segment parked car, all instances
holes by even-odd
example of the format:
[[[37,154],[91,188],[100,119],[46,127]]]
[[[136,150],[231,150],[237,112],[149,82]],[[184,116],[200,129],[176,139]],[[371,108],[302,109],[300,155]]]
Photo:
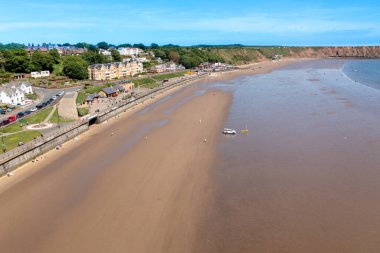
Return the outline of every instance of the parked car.
[[[26,115],[22,112],[18,112],[20,113],[17,113],[16,117],[19,118],[21,118],[25,116]]]
[[[16,120],[16,115],[12,115],[8,118],[9,122],[12,122]]]
[[[2,109],[0,109],[0,114],[6,115],[4,114],[6,114],[6,110]]]
[[[236,134],[236,130],[231,129],[227,128],[224,128],[223,133],[224,134],[229,134],[233,135]]]
[[[33,112],[31,110],[27,110],[23,112],[25,113],[23,114],[27,115]]]
[[[38,110],[36,107],[34,107],[29,110],[32,112],[34,112]]]
[[[10,122],[7,118],[6,120],[2,121],[1,125],[4,126],[9,124]]]

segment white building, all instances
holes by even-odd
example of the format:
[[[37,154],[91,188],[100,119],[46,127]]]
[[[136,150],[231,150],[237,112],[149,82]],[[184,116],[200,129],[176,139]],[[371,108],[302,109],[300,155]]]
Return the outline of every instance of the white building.
[[[19,83],[13,83],[5,84],[1,87],[0,88],[0,103],[6,104],[17,105],[22,104],[25,99],[25,94],[31,94],[33,93],[33,89],[31,85],[27,83],[23,82]]]
[[[120,54],[121,55],[126,56],[124,55],[136,56],[144,52],[142,49],[138,48],[118,48],[118,50]]]
[[[111,56],[112,55],[111,51],[102,49],[101,48],[99,52],[103,55],[107,56]]]
[[[25,96],[23,92],[20,89],[16,88],[0,88],[0,103],[4,104],[19,105],[25,100]]]
[[[24,82],[20,82],[18,83],[12,83],[4,84],[3,87],[6,88],[13,89],[11,88],[16,89],[16,88],[20,90],[24,93],[27,94],[31,94],[33,93],[33,89],[31,84]]]
[[[152,67],[152,72],[157,73],[169,72],[181,70],[185,70],[185,67],[181,65],[179,65],[173,62],[169,62],[164,64],[159,64]]]
[[[150,62],[150,60],[145,57],[138,57],[140,58],[136,58],[136,61],[144,63],[145,62]]]
[[[36,78],[49,77],[50,75],[50,71],[46,70],[48,71],[35,72],[31,72],[31,76],[32,78]]]

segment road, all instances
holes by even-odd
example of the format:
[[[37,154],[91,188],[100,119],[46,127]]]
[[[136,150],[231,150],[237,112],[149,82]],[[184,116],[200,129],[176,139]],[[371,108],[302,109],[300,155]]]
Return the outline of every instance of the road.
[[[18,113],[32,108],[36,106],[37,104],[42,103],[47,101],[58,93],[62,91],[67,92],[74,92],[80,87],[75,87],[63,89],[48,89],[36,87],[33,87],[33,89],[38,96],[38,99],[33,103],[28,105],[22,106],[12,111],[7,113],[4,115],[0,115],[0,121],[7,119],[10,115],[14,115]]]

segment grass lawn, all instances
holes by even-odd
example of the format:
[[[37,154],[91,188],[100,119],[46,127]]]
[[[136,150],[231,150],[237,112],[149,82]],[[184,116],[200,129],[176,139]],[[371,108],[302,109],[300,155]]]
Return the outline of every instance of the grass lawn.
[[[152,77],[154,79],[158,81],[163,81],[161,80],[167,79],[183,76],[188,72],[186,71],[181,71],[183,72],[171,73],[163,74]]]
[[[150,78],[141,78],[143,79],[139,79],[133,80],[133,82],[135,85],[135,87],[138,86],[149,88],[151,89],[157,87],[158,85],[154,79]]]
[[[89,94],[97,93],[99,92],[104,88],[111,86],[111,84],[104,84],[106,85],[96,86],[89,86],[84,89],[85,92]]]
[[[24,123],[29,122],[29,124],[34,124],[43,122],[49,114],[52,111],[53,107],[50,107],[34,115],[27,117],[22,120]],[[20,126],[20,122],[16,122],[14,123],[9,125],[5,127],[0,129],[0,133],[12,133],[17,132],[22,130],[22,128]]]
[[[17,132],[22,130],[21,126],[20,128],[20,123],[17,122],[17,123],[12,124],[5,127],[1,129],[0,130],[1,133],[12,133]]]
[[[18,147],[18,143],[21,142],[26,143],[31,141],[36,137],[41,135],[41,132],[33,130],[29,131],[26,131],[22,132],[7,136],[4,137],[4,142],[8,151],[17,147]],[[3,151],[1,148],[0,152],[2,153]]]
[[[53,114],[51,118],[50,117],[50,122],[53,123],[58,123],[58,116],[59,116],[59,122],[62,123],[74,122],[76,120],[72,119],[64,118],[61,116],[58,115],[58,110],[59,109],[56,109]]]
[[[36,93],[31,93],[33,94],[25,94],[25,97],[32,100],[36,100],[38,97]]]
[[[80,108],[76,109],[78,110],[78,115],[81,117],[87,115],[89,113],[89,109],[87,108]]]
[[[76,99],[76,104],[80,104],[79,105],[83,104],[88,95],[85,91],[81,90],[82,91],[78,92]]]
[[[48,107],[50,108],[45,109],[42,111],[36,114],[29,117],[25,118],[25,122],[29,122],[29,124],[35,124],[43,122],[47,117],[53,109],[53,107]]]

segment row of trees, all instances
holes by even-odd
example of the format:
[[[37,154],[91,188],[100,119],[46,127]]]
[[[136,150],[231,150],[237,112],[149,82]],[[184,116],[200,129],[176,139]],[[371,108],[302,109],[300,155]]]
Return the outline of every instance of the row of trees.
[[[99,48],[104,49],[112,48],[112,45],[105,42],[101,42],[96,45],[92,45],[84,42],[74,45],[81,48],[87,48],[86,52],[78,56],[60,56],[56,48],[48,52],[34,51],[30,56],[25,49],[18,49],[0,50],[0,67],[3,72],[20,73],[27,73],[33,71],[37,71],[48,70],[53,72],[55,65],[62,64],[62,73],[55,74],[62,74],[74,79],[84,79],[88,78],[87,67],[92,64],[106,63],[114,61],[121,61],[122,57],[118,51],[114,49],[110,49],[111,53],[111,57],[103,55],[99,53]],[[160,57],[164,61],[172,61],[181,64],[187,68],[192,68],[197,66],[203,62],[224,62],[223,57],[211,48],[183,47],[170,44],[162,46],[153,43],[148,47],[142,44],[121,44],[120,47],[136,47],[153,51],[156,57]],[[73,46],[66,42],[63,46]],[[20,46],[19,43],[13,46]]]
[[[121,55],[117,50],[113,49],[111,51],[111,57],[100,54],[97,48],[92,48],[79,56],[60,56],[59,52],[55,49],[51,50],[48,52],[42,52],[38,50],[34,51],[30,56],[25,49],[18,49],[4,50],[0,51],[0,72],[7,73],[28,73],[34,71],[48,70],[53,73],[55,66],[62,64],[62,73],[55,73],[58,74],[62,74],[74,79],[87,79],[87,67],[91,64],[106,63],[114,61],[121,61]]]
[[[6,72],[19,73],[27,73],[33,71],[39,71],[46,70],[53,71],[54,65],[59,63],[60,59],[60,55],[56,49],[52,50],[51,49],[48,53],[44,53],[39,51],[34,51],[30,57],[27,52],[23,49],[14,49],[10,50],[6,50],[0,51],[0,62],[2,71]]]
[[[210,49],[204,49],[192,47],[181,47],[175,46],[171,47],[165,46],[164,47],[160,47],[152,49],[156,57],[159,57],[164,60],[168,61],[172,61],[181,64],[187,68],[192,68],[197,66],[203,62],[224,62],[224,60],[221,56],[214,52]]]

